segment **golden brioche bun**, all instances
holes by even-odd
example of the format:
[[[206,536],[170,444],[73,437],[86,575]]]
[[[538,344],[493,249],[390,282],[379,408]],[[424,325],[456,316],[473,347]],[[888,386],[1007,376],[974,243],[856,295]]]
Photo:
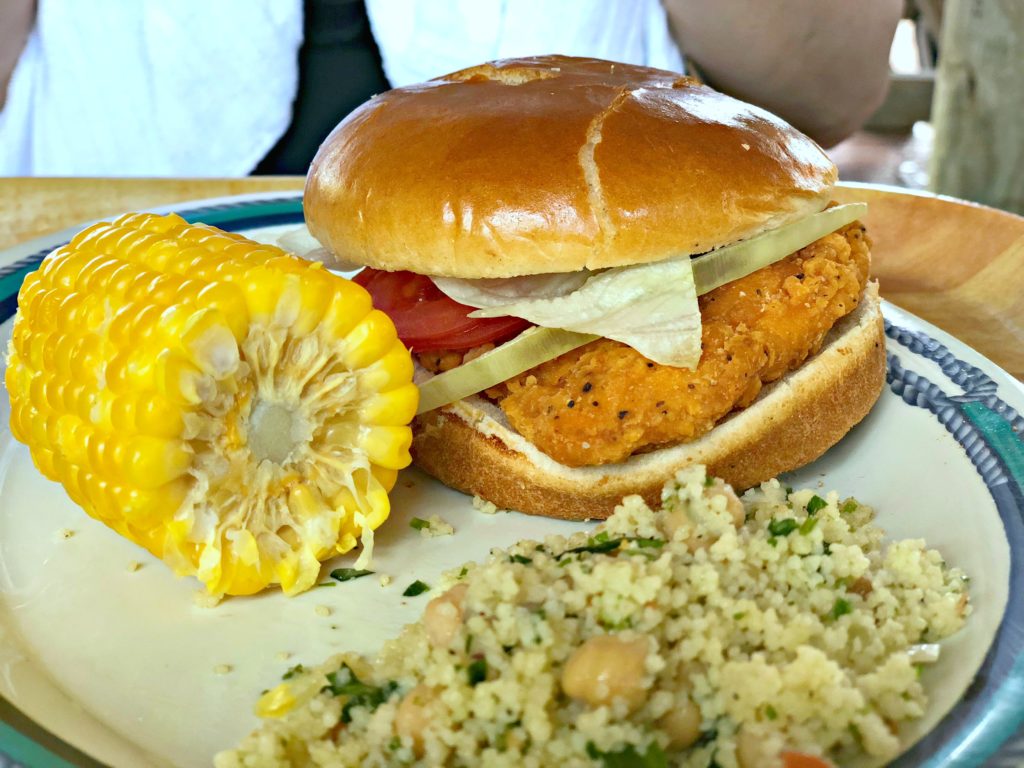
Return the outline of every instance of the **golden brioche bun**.
[[[466,278],[502,277],[602,268],[657,261],[679,254],[704,252],[823,209],[836,178],[835,166],[815,143],[777,117],[672,72],[584,58],[545,56],[498,61],[376,96],[347,117],[321,145],[308,175],[303,206],[310,232],[341,259],[378,268]]]
[[[500,507],[528,513],[573,520],[608,517],[625,494],[641,494],[649,504],[658,502],[662,486],[678,470],[695,463],[707,464],[709,472],[742,490],[813,461],[837,442],[870,411],[884,385],[886,364],[883,325],[876,283],[869,284],[859,308],[835,324],[820,351],[796,370],[764,388],[755,403],[731,415],[698,440],[637,455],[620,464],[574,468],[557,463],[508,427],[498,407],[475,396],[416,418],[412,452],[416,464],[448,486],[487,499]]]

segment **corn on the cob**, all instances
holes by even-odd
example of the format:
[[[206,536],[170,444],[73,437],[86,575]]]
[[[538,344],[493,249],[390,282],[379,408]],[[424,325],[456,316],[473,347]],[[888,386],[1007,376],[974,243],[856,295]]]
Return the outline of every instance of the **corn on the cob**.
[[[196,574],[211,595],[250,594],[276,582],[290,595],[314,585],[322,560],[362,544],[372,547],[372,531],[386,519],[397,471],[409,464],[410,427],[418,398],[411,359],[386,315],[374,309],[363,288],[275,248],[170,215],[133,214],[89,228],[44,260],[22,285],[6,371],[13,436],[29,446],[36,466],[90,514],[167,562],[180,574]]]

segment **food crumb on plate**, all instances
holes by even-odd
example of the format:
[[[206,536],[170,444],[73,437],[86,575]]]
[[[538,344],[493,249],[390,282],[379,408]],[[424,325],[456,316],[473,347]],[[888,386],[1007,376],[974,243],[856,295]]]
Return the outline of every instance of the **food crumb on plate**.
[[[381,574],[379,577],[379,582],[382,587],[386,587],[390,585],[393,579],[390,575],[386,574]]]
[[[256,704],[264,724],[236,749],[216,756],[216,767],[329,765],[674,766],[685,768],[780,768],[783,753],[796,754],[804,765],[846,765],[866,754],[874,764],[890,761],[907,745],[900,737],[902,725],[925,714],[928,699],[919,674],[922,661],[935,659],[935,644],[960,629],[970,612],[965,575],[919,539],[885,542],[870,507],[835,493],[785,489],[774,479],[741,497],[698,467],[680,472],[663,492],[661,509],[651,510],[639,496],[628,496],[605,523],[588,531],[494,549],[485,562],[450,571],[433,589],[417,580],[405,591],[427,596],[423,617],[385,645],[375,659],[345,652],[272,688]]]
[[[453,535],[455,531],[453,526],[438,515],[435,514],[426,519],[417,517],[413,517],[410,522],[410,527],[420,532],[421,537],[428,538]]]
[[[328,606],[324,605],[317,605],[314,610],[317,615],[323,617],[327,617],[331,615],[332,611]]]
[[[286,661],[290,659],[292,655],[291,652],[285,651],[280,651],[276,656],[277,660],[282,661]]]
[[[193,597],[193,601],[196,606],[202,608],[210,609],[218,606],[222,600],[222,596],[212,595],[205,591],[199,590],[194,593]]]
[[[233,669],[232,665],[224,664],[218,664],[213,668],[214,673],[218,675],[225,675],[230,673]]]
[[[71,529],[66,528],[58,529],[58,538],[63,539],[70,539],[75,535],[75,531]]]
[[[476,510],[488,515],[492,515],[497,513],[499,509],[495,504],[478,496],[474,496],[472,502],[473,506]]]
[[[130,572],[136,572],[141,569],[142,565],[139,561],[130,561],[127,565],[127,570]]]

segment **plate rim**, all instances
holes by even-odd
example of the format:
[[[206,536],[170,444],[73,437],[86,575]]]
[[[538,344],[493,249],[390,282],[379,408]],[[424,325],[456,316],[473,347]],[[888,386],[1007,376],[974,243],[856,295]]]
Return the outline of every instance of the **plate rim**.
[[[921,756],[915,754],[939,736],[943,725],[963,704],[956,705],[931,731],[899,758],[895,765],[926,768],[978,766],[1011,742],[1018,741],[1024,749],[1024,623],[1019,616],[1011,625],[1015,581],[1024,580],[1024,550],[1015,550],[1009,529],[1004,531],[1010,547],[1010,598],[978,676],[988,668],[1006,633],[1017,636],[1016,655],[1004,679],[995,684],[985,699],[996,705],[961,724],[955,734],[942,736],[939,748]],[[302,190],[281,190],[206,198],[144,208],[155,213],[177,212],[190,221],[202,220],[235,231],[246,231],[266,226],[300,223],[302,219]],[[80,768],[102,768],[103,764],[28,717],[13,704],[0,695],[0,766],[6,752],[14,759],[22,758],[26,765],[76,766]],[[109,216],[32,239],[0,251],[0,324],[6,323],[15,311],[17,290],[10,296],[9,287],[22,281],[16,276],[33,269],[46,254],[69,241],[77,232],[97,221],[111,220],[116,216]],[[997,387],[1006,386],[1024,405],[1024,384],[980,353],[947,332],[889,302],[885,304],[924,329],[916,334],[948,351],[950,346],[964,348],[985,365],[983,369],[954,357],[959,364],[998,378]],[[868,189],[942,200],[984,208],[980,205],[922,191],[911,191],[870,184],[844,183],[839,186],[855,189]],[[901,392],[895,389],[896,382],[887,367],[887,386],[911,405],[927,406],[907,399],[908,385],[911,396],[921,398],[920,382],[900,380]],[[1010,511],[1024,517],[1024,483],[1011,476],[1010,484],[1017,492]],[[1005,503],[996,498],[991,483],[974,464],[994,500],[1005,529],[1007,525]],[[899,339],[889,335],[901,354],[917,354]],[[238,216],[243,209],[254,209],[254,216]],[[890,345],[890,358],[899,358]],[[887,328],[905,329],[887,322]],[[1018,431],[1016,441],[1024,446]],[[7,425],[0,425],[0,430],[8,431]],[[1024,617],[1024,606],[1017,613]]]

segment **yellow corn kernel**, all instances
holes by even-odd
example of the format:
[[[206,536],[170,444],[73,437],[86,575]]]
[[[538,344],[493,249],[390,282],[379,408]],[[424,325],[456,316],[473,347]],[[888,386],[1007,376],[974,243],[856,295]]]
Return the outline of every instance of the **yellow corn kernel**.
[[[394,427],[378,425],[363,428],[358,444],[374,464],[390,469],[401,469],[409,463],[406,461],[411,443],[411,436],[408,432],[406,427]]]
[[[343,364],[352,367],[364,367],[381,358],[393,345],[397,336],[390,318],[379,310],[372,310],[346,337],[346,355]]]
[[[368,293],[357,284],[349,282],[345,287],[337,291],[321,323],[322,330],[334,338],[344,338],[372,309],[372,301]]]
[[[408,351],[400,341],[396,340],[389,350],[378,360],[368,367],[363,381],[371,389],[377,391],[385,391],[395,388],[406,381],[410,380],[413,374],[413,365]]]
[[[391,469],[386,469],[375,464],[372,468],[372,474],[384,489],[385,491],[390,492],[394,487],[397,481],[398,471]]]
[[[295,485],[288,494],[288,505],[296,520],[301,523],[307,520],[320,518],[326,506],[321,498],[304,485]]]
[[[274,248],[170,215],[132,214],[87,229],[49,256],[23,283],[4,379],[11,399],[11,434],[28,445],[39,471],[63,484],[70,498],[89,514],[164,560],[178,573],[198,576],[211,595],[252,594],[276,582],[290,595],[315,584],[321,560],[372,540],[372,530],[386,519],[397,470],[409,464],[410,421],[417,405],[411,359],[386,316],[374,310],[363,288]]]
[[[368,398],[361,411],[361,419],[369,423],[388,426],[403,426],[409,423],[414,415],[419,401],[419,390],[413,383],[386,391]]]
[[[255,713],[262,718],[280,718],[293,709],[297,702],[288,683],[284,682],[263,694],[256,704]]]

